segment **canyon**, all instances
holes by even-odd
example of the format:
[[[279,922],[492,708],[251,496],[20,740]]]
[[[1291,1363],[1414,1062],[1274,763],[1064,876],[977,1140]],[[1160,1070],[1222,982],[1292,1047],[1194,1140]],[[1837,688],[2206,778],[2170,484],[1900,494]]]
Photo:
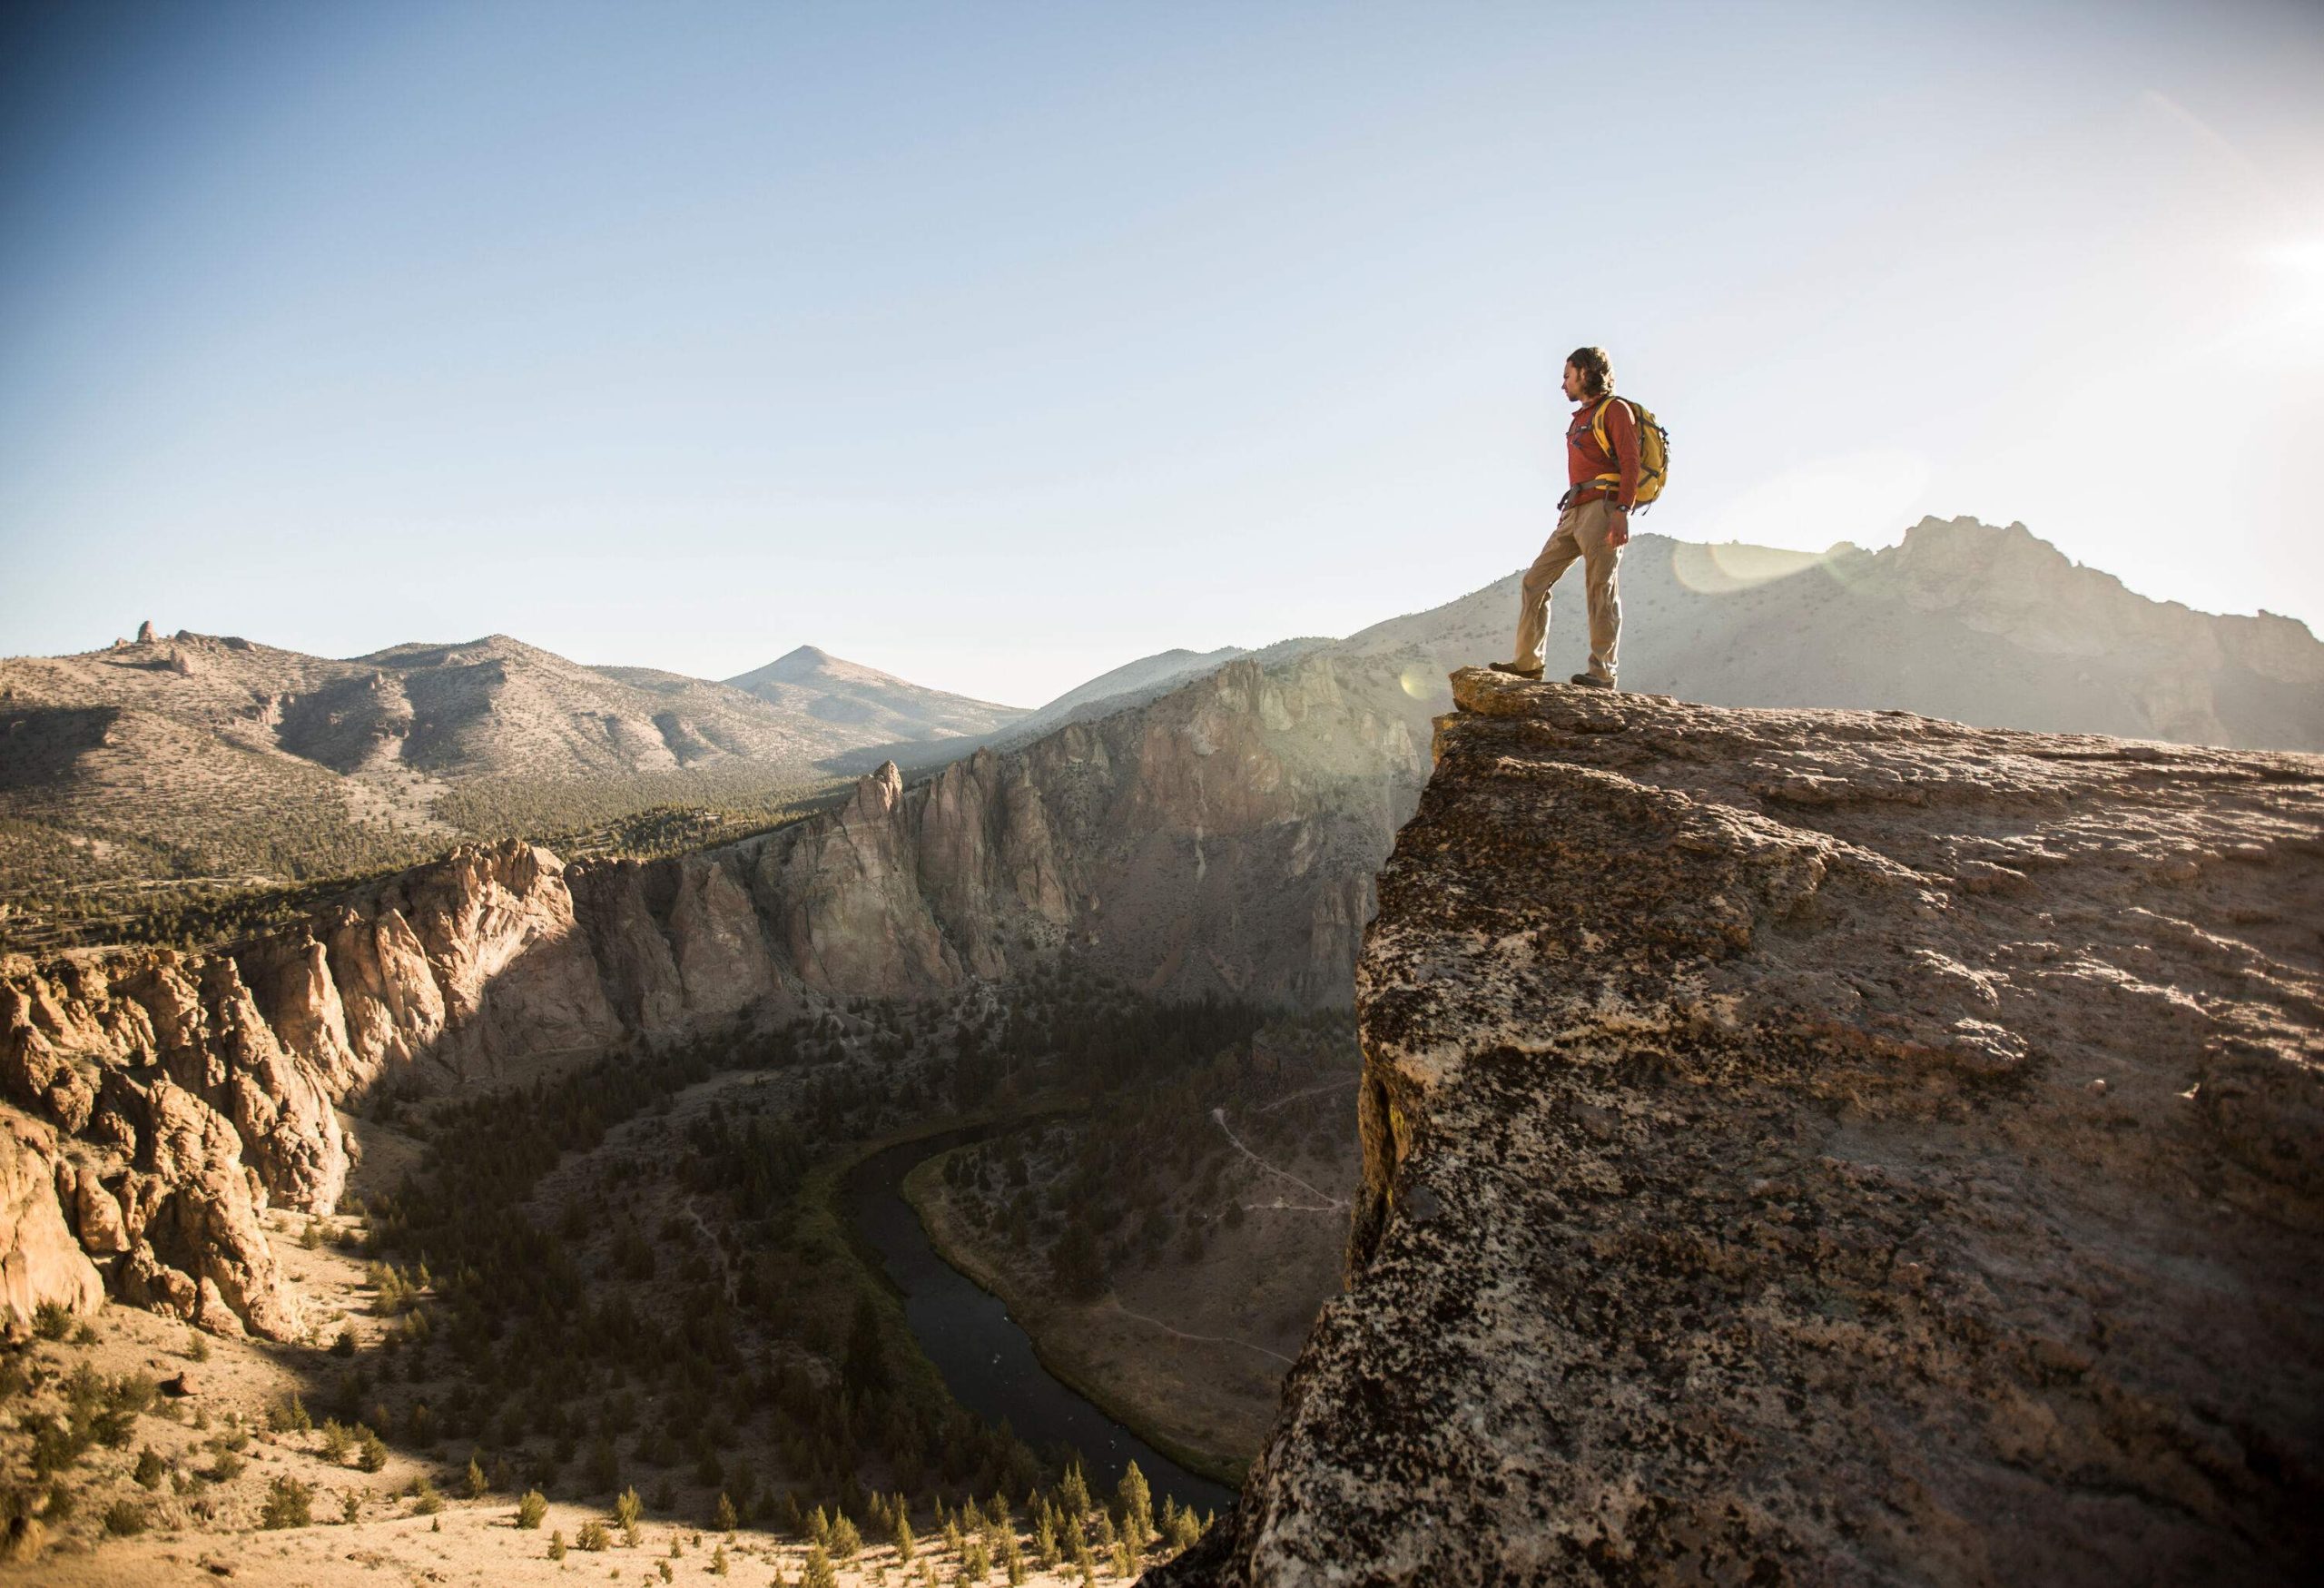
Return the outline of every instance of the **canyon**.
[[[862,778],[839,807],[744,842],[662,861],[576,863],[523,842],[459,849],[443,862],[355,890],[298,926],[211,952],[114,948],[0,960],[0,1090],[24,1119],[59,1133],[44,1164],[64,1216],[120,1298],[280,1338],[300,1334],[297,1307],[272,1277],[252,1216],[270,1206],[329,1214],[343,1193],[352,1146],[338,1110],[387,1098],[510,1084],[624,1042],[656,1044],[749,1024],[778,1025],[845,998],[932,998],[1068,954],[1158,997],[1225,994],[1297,1007],[1344,1002],[1374,872],[1423,769],[1408,714],[1384,715],[1365,700],[1406,700],[1393,667],[1310,660],[1274,674],[1235,662],[1143,711],[1064,729],[1019,753],[981,752],[908,789],[891,764]]]
[[[111,1299],[217,1334],[322,1346],[334,1325],[293,1277],[282,1231],[335,1217],[374,1158],[416,1151],[396,1122],[538,1089],[595,1065],[861,1025],[860,1009],[952,1011],[1066,966],[1160,1000],[1363,1013],[1362,1155],[1345,1294],[1324,1309],[1237,1512],[1169,1582],[1290,1583],[1338,1549],[1382,1583],[1645,1571],[1652,1559],[1820,1580],[1887,1580],[1909,1550],[1947,1549],[1939,1574],[2094,1576],[2142,1551],[2267,1577],[2305,1538],[2283,1520],[2312,1491],[2317,1455],[2196,1327],[2206,1297],[2257,1297],[2219,1327],[2250,1360],[2284,1359],[2284,1405],[2316,1405],[2314,1312],[2283,1277],[2315,1255],[2318,772],[2314,756],[2163,743],[2311,748],[2324,742],[2319,646],[2287,619],[2214,617],[2143,600],[2023,531],[1929,519],[1888,550],[1804,556],[1640,538],[1629,563],[1630,694],[1609,697],[1462,671],[1504,644],[1514,579],[1343,639],[1147,658],[1033,715],[980,721],[965,702],[929,737],[882,744],[902,707],[821,652],[787,657],[757,684],[773,694],[836,679],[874,693],[819,709],[858,736],[811,764],[822,774],[876,759],[815,808],[734,839],[634,859],[515,838],[458,843],[404,749],[333,768],[185,720],[166,719],[206,771],[94,772],[74,713],[110,712],[100,738],[163,714],[15,694],[0,784],[64,811],[95,775],[129,815],[191,790],[265,822],[277,775],[371,793],[448,844],[438,860],[321,888],[267,927],[173,947],[117,943],[0,955],[0,1312],[11,1335]],[[511,745],[589,744],[582,712],[508,686],[474,720]],[[2063,1494],[2132,1544],[2086,1555],[1983,1520]],[[182,635],[133,684],[168,691],[290,655]],[[1880,704],[1880,713],[1730,709],[1661,698],[1678,688],[1745,707]],[[700,680],[599,668],[618,687],[685,694]],[[1301,1274],[1342,1235],[1317,1223],[1282,1260]],[[1787,1488],[1785,1471],[1843,1475],[1830,1504]],[[1424,1473],[1427,1504],[1393,1501]]]

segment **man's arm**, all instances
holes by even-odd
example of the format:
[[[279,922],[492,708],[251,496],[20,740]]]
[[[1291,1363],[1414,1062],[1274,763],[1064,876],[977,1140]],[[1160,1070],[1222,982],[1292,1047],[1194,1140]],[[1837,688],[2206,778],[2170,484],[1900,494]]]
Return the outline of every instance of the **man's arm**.
[[[1629,536],[1627,515],[1638,491],[1640,475],[1640,461],[1635,418],[1630,404],[1618,399],[1611,404],[1608,413],[1608,439],[1620,472],[1620,482],[1613,495],[1611,540],[1616,547],[1625,544]]]

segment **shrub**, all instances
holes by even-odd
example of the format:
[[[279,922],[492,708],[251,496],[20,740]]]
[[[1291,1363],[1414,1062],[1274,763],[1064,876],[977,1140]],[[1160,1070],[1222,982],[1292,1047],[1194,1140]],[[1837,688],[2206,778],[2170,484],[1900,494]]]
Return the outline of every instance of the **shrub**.
[[[537,1488],[527,1491],[520,1499],[517,1513],[517,1525],[522,1529],[537,1529],[545,1518],[547,1508],[546,1498]]]
[[[376,1473],[383,1468],[388,1458],[388,1452],[384,1443],[378,1434],[366,1425],[358,1425],[356,1432],[358,1445],[357,1466],[366,1473]]]
[[[441,1512],[445,1504],[444,1498],[435,1486],[430,1477],[423,1474],[413,1484],[414,1514],[434,1515]]]
[[[33,1322],[34,1334],[41,1339],[54,1342],[64,1341],[71,1331],[74,1322],[70,1310],[64,1303],[45,1300],[35,1307]]]
[[[727,1534],[734,1533],[738,1525],[738,1517],[733,1500],[722,1490],[717,1499],[714,1519],[717,1531]]]
[[[123,1375],[110,1383],[105,1391],[105,1400],[110,1408],[133,1415],[143,1413],[153,1406],[158,1396],[158,1386],[150,1376],[142,1372]]]
[[[228,1482],[240,1475],[246,1465],[244,1459],[233,1449],[221,1449],[216,1453],[213,1465],[209,1476],[214,1482]]]
[[[321,1452],[327,1460],[336,1465],[343,1464],[355,1445],[355,1437],[348,1428],[335,1419],[327,1419],[321,1426]]]
[[[828,1554],[820,1544],[810,1545],[804,1563],[800,1588],[838,1588],[838,1577]]]
[[[261,1514],[261,1526],[270,1530],[309,1526],[311,1523],[312,1487],[284,1475],[272,1479]]]
[[[547,1548],[547,1558],[553,1561],[562,1561],[566,1553],[566,1544],[560,1529],[552,1532],[552,1536]]]
[[[117,1536],[130,1536],[143,1532],[146,1525],[146,1514],[143,1505],[125,1499],[113,1503],[104,1514],[103,1524],[106,1534]]]
[[[196,1364],[207,1361],[210,1356],[210,1346],[207,1337],[201,1330],[189,1328],[185,1356]]]
[[[576,1542],[578,1547],[591,1553],[603,1552],[610,1547],[610,1536],[604,1521],[592,1517],[583,1524],[577,1531]]]
[[[341,1505],[341,1522],[350,1525],[359,1520],[365,1493],[356,1490],[349,1490],[343,1494]]]
[[[852,1521],[842,1513],[831,1527],[831,1553],[838,1559],[843,1561],[853,1559],[862,1550],[863,1543],[860,1532]]]
[[[330,1354],[341,1357],[350,1357],[355,1354],[356,1343],[350,1327],[343,1327],[330,1346]]]
[[[148,1490],[157,1490],[168,1468],[168,1463],[149,1445],[142,1449],[133,1473],[133,1480]]]

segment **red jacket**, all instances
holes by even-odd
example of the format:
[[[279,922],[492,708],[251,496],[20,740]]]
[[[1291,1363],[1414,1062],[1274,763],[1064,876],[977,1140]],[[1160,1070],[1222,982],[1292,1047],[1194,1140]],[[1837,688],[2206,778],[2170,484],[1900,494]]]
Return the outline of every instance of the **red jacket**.
[[[1567,434],[1570,491],[1568,499],[1571,504],[1597,499],[1608,495],[1604,485],[1581,489],[1582,482],[1605,473],[1619,471],[1620,482],[1614,500],[1626,509],[1634,503],[1639,485],[1640,466],[1635,419],[1629,403],[1612,398],[1586,401],[1577,408]],[[1612,455],[1600,447],[1590,426],[1601,400],[1608,404],[1605,429]]]

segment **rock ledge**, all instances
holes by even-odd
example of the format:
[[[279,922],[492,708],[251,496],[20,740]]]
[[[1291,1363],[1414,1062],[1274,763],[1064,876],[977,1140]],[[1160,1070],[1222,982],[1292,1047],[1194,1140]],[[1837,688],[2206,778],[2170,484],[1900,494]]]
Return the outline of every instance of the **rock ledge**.
[[[1253,1585],[1534,1583],[2292,1583],[2324,1546],[2324,759],[1968,728],[1899,714],[1721,710],[1459,672],[1433,779],[1384,872],[1359,972],[1366,1186],[1351,1237],[1351,1289],[1327,1307],[1285,1389],[1285,1411],[1230,1521],[1152,1583]]]

